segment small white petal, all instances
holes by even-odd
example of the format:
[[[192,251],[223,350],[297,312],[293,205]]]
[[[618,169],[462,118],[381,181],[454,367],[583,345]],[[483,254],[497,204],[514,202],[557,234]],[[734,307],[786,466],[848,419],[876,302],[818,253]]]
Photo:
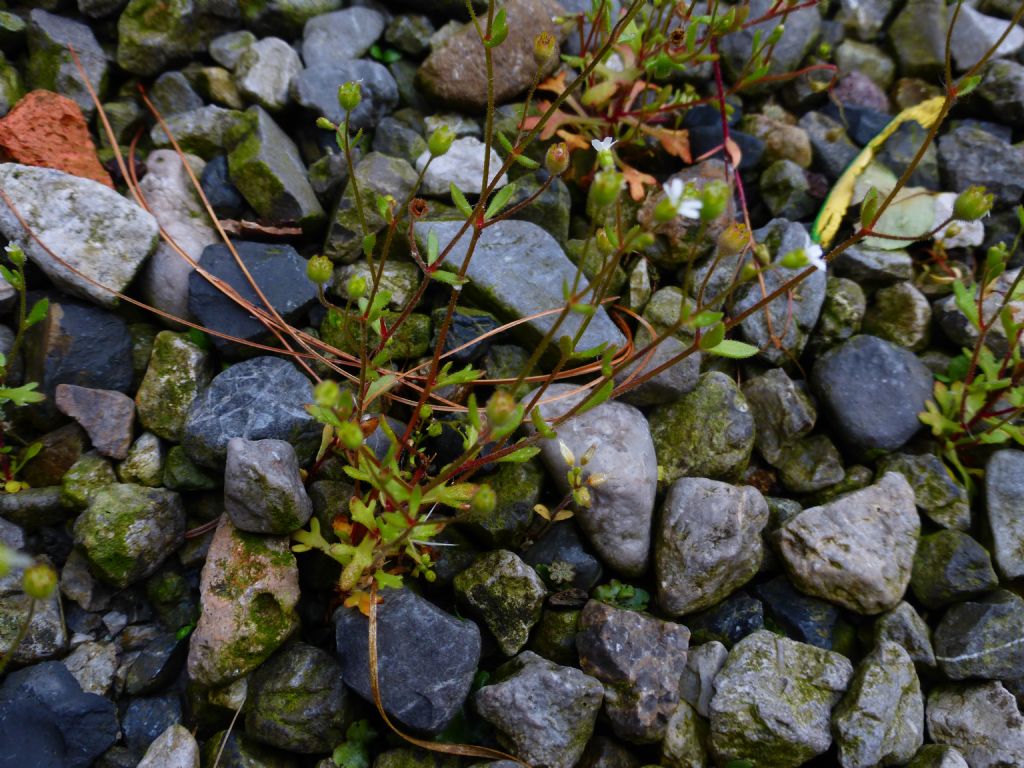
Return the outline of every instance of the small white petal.
[[[663,190],[666,196],[674,208],[678,208],[685,188],[682,180],[677,178],[671,180],[663,186]]]
[[[688,198],[680,201],[677,211],[679,215],[692,219],[699,219],[701,210],[703,205],[701,200],[693,198]]]
[[[601,140],[593,139],[591,142],[593,148],[599,152],[610,150],[617,141],[611,137],[607,137]]]

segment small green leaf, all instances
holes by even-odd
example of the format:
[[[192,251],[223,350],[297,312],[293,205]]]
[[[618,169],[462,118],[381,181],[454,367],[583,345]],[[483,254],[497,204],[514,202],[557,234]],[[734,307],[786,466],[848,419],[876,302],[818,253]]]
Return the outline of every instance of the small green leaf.
[[[378,571],[373,575],[378,584],[382,588],[389,588],[398,589],[402,587],[403,583],[402,576],[388,573],[382,571]]]
[[[489,220],[498,214],[507,204],[515,192],[517,188],[515,183],[509,183],[497,192],[491,200],[485,213],[485,219]]]
[[[432,229],[428,231],[427,242],[427,262],[428,266],[432,265],[436,262],[439,255],[439,245],[437,236],[435,231]]]
[[[372,233],[365,236],[362,241],[362,247],[363,253],[366,258],[370,258],[376,245],[377,238],[375,233]]]
[[[556,433],[547,423],[543,416],[539,407],[535,407],[531,412],[530,417],[533,425],[541,436],[548,439],[552,439],[556,437]]]
[[[540,167],[540,163],[530,158],[520,154],[515,156],[515,162],[519,165],[530,170],[535,170]]]
[[[698,328],[708,327],[720,321],[723,317],[723,313],[710,310],[703,310],[692,317],[689,324],[693,327]]]
[[[752,345],[737,341],[727,339],[705,351],[718,356],[736,359],[740,359],[752,357],[759,352],[758,348]]]
[[[454,182],[450,182],[449,189],[454,203],[458,209],[467,219],[472,217],[473,213],[473,209],[460,189],[456,186]]]
[[[708,351],[716,347],[724,340],[725,332],[725,328],[724,323],[719,322],[712,326],[701,335],[698,346],[702,351]]]
[[[518,449],[498,459],[496,463],[522,463],[528,461],[540,452],[540,448],[536,446],[528,446]]]
[[[501,45],[507,37],[508,33],[507,18],[506,8],[502,7],[496,14],[493,20],[489,37],[485,37],[484,42],[485,47],[493,49]]]
[[[397,377],[393,374],[386,374],[371,383],[367,390],[367,396],[363,406],[365,407],[379,396],[385,393],[395,386],[397,382]]]
[[[611,395],[615,384],[614,380],[608,380],[603,383],[591,396],[587,398],[579,409],[575,413],[578,415],[590,410],[607,401]]]
[[[430,278],[452,286],[459,287],[467,283],[468,279],[464,277],[460,277],[457,273],[444,270],[437,270],[429,273]]]
[[[963,78],[957,86],[957,98],[962,97],[972,93],[982,80],[982,75],[974,75],[972,76]]]
[[[46,317],[49,307],[49,302],[47,298],[42,298],[35,302],[31,309],[28,313],[26,317],[24,326],[26,329],[34,325],[42,320]]]

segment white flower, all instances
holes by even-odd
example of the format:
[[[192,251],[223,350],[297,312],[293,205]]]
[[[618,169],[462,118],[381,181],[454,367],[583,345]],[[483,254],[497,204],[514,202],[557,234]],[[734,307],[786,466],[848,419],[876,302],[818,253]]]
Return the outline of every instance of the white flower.
[[[598,152],[605,152],[610,151],[613,145],[617,143],[617,141],[609,136],[601,140],[593,139],[591,142],[593,148]]]
[[[823,251],[820,245],[813,243],[808,247],[804,251],[808,264],[813,266],[820,271],[826,271],[827,267],[827,263],[823,257]]]
[[[663,190],[667,199],[675,211],[676,215],[692,219],[699,219],[703,204],[700,199],[685,196],[685,185],[681,179],[676,178],[663,185]]]

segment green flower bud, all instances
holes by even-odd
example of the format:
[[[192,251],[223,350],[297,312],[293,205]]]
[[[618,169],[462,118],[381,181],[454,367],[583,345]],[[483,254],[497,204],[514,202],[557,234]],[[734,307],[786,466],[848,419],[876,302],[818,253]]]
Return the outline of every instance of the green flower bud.
[[[15,266],[20,267],[24,266],[25,260],[25,255],[20,245],[12,243],[5,247],[6,254],[10,260]]]
[[[596,238],[597,247],[602,254],[606,256],[610,255],[616,251],[617,247],[609,237],[606,229],[602,227],[597,231]]]
[[[427,143],[428,149],[433,157],[442,156],[448,152],[456,137],[454,130],[449,125],[440,125],[430,136]]]
[[[352,300],[357,300],[365,294],[367,287],[367,282],[364,276],[358,275],[352,275],[349,279],[346,286],[346,290],[348,297]]]
[[[515,413],[517,405],[515,398],[506,390],[498,389],[492,394],[487,403],[486,410],[488,421],[492,426],[499,427],[507,423],[509,418]]]
[[[722,180],[713,180],[704,186],[701,196],[702,205],[700,215],[702,220],[709,221],[716,219],[724,212],[729,202],[730,191],[728,185]]]
[[[359,81],[349,81],[338,87],[338,101],[341,108],[347,112],[351,112],[357,108],[361,101],[361,85]]]
[[[471,510],[478,515],[488,515],[492,513],[496,507],[497,500],[496,493],[489,485],[484,484],[479,486],[478,490],[471,499]]]
[[[312,257],[307,263],[307,276],[314,284],[323,285],[329,282],[332,278],[334,269],[333,264],[329,258],[323,255],[318,255]]]
[[[559,142],[549,147],[545,157],[545,168],[552,176],[559,176],[567,170],[570,158],[570,153],[566,142]]]
[[[331,121],[325,117],[319,117],[316,121],[316,126],[321,129],[334,131],[338,127]]]
[[[986,192],[985,188],[981,186],[972,186],[959,194],[954,203],[953,210],[953,218],[965,221],[973,221],[978,220],[989,214],[993,206],[994,200],[994,195]]]
[[[719,237],[717,244],[719,252],[723,255],[734,255],[740,253],[749,241],[749,235],[745,224],[740,222],[736,222],[726,227]]]
[[[623,174],[610,170],[602,170],[596,174],[589,191],[591,202],[598,208],[605,208],[615,203],[618,197],[624,182]]]
[[[350,450],[355,450],[359,448],[363,441],[363,433],[359,426],[349,421],[344,423],[341,427],[337,429],[337,436],[344,447]]]
[[[656,223],[661,224],[667,223],[677,217],[677,207],[668,196],[663,196],[655,207],[654,216]]]
[[[319,405],[325,407],[334,407],[340,400],[341,394],[341,390],[339,386],[335,381],[324,379],[317,384],[314,389],[314,401]]]
[[[554,57],[557,50],[557,42],[554,36],[547,31],[543,31],[534,38],[534,59],[539,68],[544,68]]]
[[[23,591],[33,599],[42,600],[49,598],[57,587],[57,575],[55,570],[47,564],[41,563],[26,568],[23,575],[22,584]]]

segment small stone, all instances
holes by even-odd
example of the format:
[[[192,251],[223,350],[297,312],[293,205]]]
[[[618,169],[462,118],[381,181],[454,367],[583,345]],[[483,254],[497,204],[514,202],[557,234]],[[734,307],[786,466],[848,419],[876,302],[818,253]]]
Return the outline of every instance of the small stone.
[[[879,477],[890,471],[902,474],[910,484],[914,492],[917,508],[935,523],[945,528],[967,530],[971,524],[971,511],[966,490],[952,479],[941,460],[933,454],[922,454],[918,455],[898,453],[886,456],[879,461],[877,473]]]
[[[792,639],[832,651],[840,619],[840,612],[835,606],[828,602],[811,597],[796,590],[785,576],[779,576],[757,586],[754,591],[761,600],[769,615]]]
[[[878,337],[914,352],[921,352],[929,345],[932,316],[931,307],[926,297],[910,282],[901,282],[878,290],[864,316],[862,328],[864,332]]]
[[[1024,29],[1003,19],[986,15],[969,6],[960,10],[953,28],[950,44],[953,59],[958,69],[966,70],[972,67],[984,57],[992,47],[996,47],[992,58],[1012,58],[1024,45]]]
[[[858,72],[871,79],[879,88],[888,89],[892,84],[895,77],[896,67],[894,60],[882,50],[879,46],[850,39],[844,39],[835,50],[835,59],[841,75],[847,75],[854,72]]]
[[[927,744],[920,749],[911,762],[907,764],[907,768],[969,768],[968,764],[954,747],[935,744]]]
[[[696,612],[716,604],[751,579],[759,571],[763,556],[761,532],[769,520],[768,507],[760,493],[750,486],[737,486],[702,478],[681,478],[672,485],[666,498],[655,540],[655,568],[658,590],[658,604],[666,614],[676,616]]]
[[[132,699],[128,704],[121,718],[121,726],[125,744],[135,757],[141,757],[152,743],[171,726],[182,721],[182,710],[180,698],[174,694]]]
[[[893,42],[903,76],[931,78],[941,73],[943,65],[948,18],[946,6],[941,0],[910,0],[888,27],[888,37]]]
[[[987,104],[990,114],[1003,116],[1010,123],[1017,124],[1024,120],[1024,65],[1008,59],[996,59],[986,66],[983,79],[977,90],[979,97]]]
[[[579,666],[579,657],[576,647],[576,637],[579,617],[582,611],[578,608],[566,609],[548,607],[544,611],[540,620],[532,632],[528,647],[532,651],[554,663],[566,666]],[[581,598],[585,600],[585,594]]]
[[[418,59],[429,51],[429,40],[436,30],[428,16],[417,14],[399,14],[389,23],[385,33],[385,40],[402,52]]]
[[[1020,501],[1024,496],[1024,451],[1005,449],[993,453],[985,468],[985,481],[987,513],[994,543],[994,556],[1000,572],[1006,579],[1014,579],[1024,575],[1024,521],[1020,514]]]
[[[110,642],[87,642],[78,646],[73,652],[63,659],[64,664],[76,679],[84,692],[105,696],[112,685],[117,668],[118,655],[116,645]]]
[[[973,185],[983,185],[989,193],[994,193],[997,204],[1015,205],[1024,193],[1024,152],[980,127],[961,125],[941,136],[938,141],[939,163],[948,185],[953,192],[961,192]]]
[[[903,648],[895,643],[885,642],[876,647],[860,664],[850,682],[849,689],[836,708],[832,719],[842,768],[870,768],[877,765],[904,764],[912,758],[924,741],[924,702],[919,681],[911,659]]]
[[[728,481],[738,479],[746,468],[754,445],[755,427],[749,405],[732,378],[718,371],[712,371],[701,375],[695,389],[674,403],[656,407],[649,415],[650,427],[659,465],[663,467],[664,483],[670,483],[681,477],[703,477]]]
[[[840,0],[837,20],[843,24],[845,30],[862,40],[875,40],[883,30],[885,25],[885,20],[890,14],[894,6],[893,0]]]
[[[159,438],[151,432],[144,432],[130,447],[124,461],[117,466],[117,478],[123,483],[136,484],[148,487],[158,487],[162,485],[164,460],[165,458],[163,446]]]
[[[154,82],[148,95],[153,105],[164,118],[176,114],[201,108],[204,104],[202,97],[198,94],[187,77],[181,71],[171,71],[162,73]]]
[[[731,760],[749,760],[779,768],[793,768],[826,751],[831,744],[830,713],[847,688],[853,671],[850,662],[839,654],[783,638],[763,630],[746,637],[734,647],[715,681],[715,692],[710,705],[711,746],[716,758],[726,764]]]
[[[747,636],[765,627],[763,606],[760,600],[752,597],[743,590],[733,594],[718,604],[707,610],[687,617],[686,622],[692,633],[692,641],[698,645],[716,641],[730,648]]]
[[[679,673],[686,661],[689,633],[687,628],[679,624],[659,620],[634,611],[618,608],[590,599],[581,614],[576,642],[582,671],[600,681],[605,687],[604,706],[617,736],[638,743],[654,743],[664,738],[668,721],[679,701]]]
[[[934,639],[936,659],[942,672],[950,679],[957,680],[971,678],[1015,680],[1024,677],[1024,650],[1021,639],[1024,634],[1024,599],[1006,590],[998,590],[985,597],[958,603],[950,607],[936,628]]]
[[[592,734],[603,697],[601,682],[575,668],[556,665],[526,650],[497,670],[494,684],[484,686],[474,696],[475,707],[482,718],[495,727],[500,744],[528,763],[556,768],[572,768],[580,758]],[[538,721],[537,714],[543,712],[545,716]]]
[[[671,403],[692,391],[697,385],[700,373],[701,355],[697,350],[633,388],[617,396],[622,402],[639,407]],[[628,381],[634,382],[672,360],[685,351],[689,347],[671,335],[664,338],[654,349],[649,359],[646,353],[638,355],[634,361],[615,375],[616,387],[621,386]],[[634,344],[640,350],[654,339],[643,328],[635,335]]]
[[[29,238],[21,222],[6,205],[0,208],[0,232],[10,240],[21,245],[28,257],[41,268],[57,287],[106,307],[117,306],[118,300],[114,292],[124,292],[145,260],[156,246],[158,235],[157,223],[153,216],[100,183],[51,169],[8,163],[0,165],[0,184],[35,238]],[[56,254],[64,263],[56,260],[49,252]]]
[[[840,437],[860,450],[896,450],[908,441],[922,426],[918,418],[932,392],[932,374],[911,352],[874,336],[860,335],[830,350],[817,360],[812,371],[812,382]]]
[[[157,0],[131,0],[117,21],[117,64],[123,69],[133,74],[146,76],[158,73],[173,61],[186,59],[203,52],[210,40],[225,30],[226,23],[206,11],[211,3],[183,0],[170,4]]]
[[[367,7],[353,7],[316,16],[308,21],[303,29],[302,56],[307,67],[327,67],[362,58],[374,43],[379,39],[385,28],[385,18],[378,10]]]
[[[422,153],[417,159],[415,165],[417,171],[422,172],[426,168],[423,180],[422,191],[425,195],[448,196],[451,183],[462,191],[470,193],[478,191],[483,172],[486,146],[472,135],[454,140],[447,153],[432,160],[429,150]],[[501,167],[501,159],[497,152],[491,149],[489,166],[492,171]],[[495,189],[505,186],[509,181],[506,173],[497,179]]]
[[[770,164],[780,160],[790,161],[800,168],[805,169],[810,167],[812,160],[812,150],[807,133],[802,128],[773,118],[765,114],[745,115],[740,124],[743,130],[765,142],[764,162]]]
[[[285,41],[275,37],[269,37],[261,40],[247,47],[237,61],[234,73],[238,90],[242,96],[269,111],[279,111],[289,104],[289,88],[291,80],[302,68],[302,63],[297,52]]]
[[[25,165],[50,168],[113,187],[110,176],[100,163],[81,108],[71,98],[46,90],[36,90],[20,99],[0,122],[0,151],[8,161]]]
[[[240,30],[230,32],[215,38],[209,43],[208,52],[212,59],[225,68],[233,70],[242,54],[252,45],[257,42],[257,38],[250,30]]]
[[[74,529],[75,544],[82,548],[93,571],[106,582],[120,588],[133,584],[152,574],[184,542],[185,526],[185,511],[178,494],[162,489],[123,484],[112,484],[98,488],[88,501],[88,506],[75,522]]]
[[[859,331],[863,316],[866,309],[866,300],[863,289],[853,280],[830,276],[827,281],[826,294],[817,325],[809,340],[809,347],[818,354],[848,339]]]
[[[813,8],[803,8],[787,15],[784,21],[780,18],[771,16],[772,0],[756,0],[750,6],[749,19],[769,18],[765,21],[747,26],[742,31],[723,37],[722,52],[727,71],[735,77],[745,66],[750,56],[755,37],[760,40],[766,39],[779,26],[784,30],[775,47],[768,69],[769,75],[778,75],[797,69],[805,57],[811,51],[819,36],[822,22],[820,14]]]
[[[354,60],[326,66],[318,65],[310,66],[298,73],[292,80],[290,88],[292,99],[316,117],[325,117],[339,126],[345,122],[346,116],[337,99],[337,87],[345,82],[360,81],[362,98],[358,106],[347,115],[351,131],[370,129],[398,106],[399,98],[398,84],[386,67],[374,61]]]
[[[651,537],[651,523],[657,486],[657,465],[654,446],[646,421],[636,408],[610,400],[569,419],[558,428],[558,438],[541,440],[542,458],[564,493],[569,491],[566,474],[569,468],[561,452],[560,444],[564,442],[578,462],[592,447],[594,452],[584,471],[584,481],[599,476],[604,480],[588,485],[592,505],[577,512],[576,519],[601,558],[625,575],[640,575],[647,567]],[[587,395],[563,396],[574,389],[572,385],[554,384],[545,391],[546,398],[564,396],[559,399],[539,406],[545,419],[549,420],[565,412]]]
[[[876,645],[889,641],[895,642],[905,649],[914,663],[933,668],[936,663],[928,626],[909,603],[904,601],[899,603],[895,608],[880,615],[875,623],[874,638]]]
[[[175,634],[161,633],[148,642],[138,654],[128,669],[125,681],[125,692],[134,696],[152,693],[172,683],[184,665],[187,655],[188,643],[177,638]]]
[[[975,540],[962,531],[944,530],[921,538],[915,556],[910,585],[918,601],[927,608],[935,609],[993,589],[998,586],[998,581],[988,552]]]
[[[660,765],[676,768],[702,768],[710,763],[705,745],[707,727],[687,701],[680,701],[667,726],[665,738],[662,743]]]
[[[180,441],[183,436],[185,423],[189,409],[201,390],[205,388],[211,379],[211,373],[208,353],[190,341],[187,335],[164,331],[157,334],[146,372],[135,398],[136,408],[140,422],[144,427],[167,440]]]
[[[817,210],[818,202],[810,195],[810,185],[803,168],[792,161],[783,159],[773,162],[762,172],[759,183],[761,196],[773,216],[795,221],[809,218]]]
[[[603,572],[600,562],[585,548],[577,527],[571,520],[553,524],[548,532],[523,553],[523,560],[532,567],[543,566],[549,569],[556,562],[560,562],[571,567],[573,573],[570,581],[560,580],[556,583],[552,582],[552,587],[566,589],[573,588],[588,592],[600,582]],[[500,491],[496,490],[500,505],[502,496]]]
[[[202,173],[201,182],[202,188],[211,206],[218,215],[227,218],[240,218],[245,210],[245,202],[238,190],[230,180],[226,155],[218,155],[208,162]],[[213,243],[205,243],[203,247]]]
[[[319,445],[321,433],[320,425],[309,415],[304,406],[313,402],[312,384],[287,360],[268,356],[255,358],[234,365],[214,378],[191,405],[185,427],[182,443],[192,460],[205,467],[216,468],[223,465],[229,440],[234,437],[242,437],[250,440],[281,439],[292,443],[301,461],[310,457]]]
[[[459,620],[407,589],[385,589],[379,594],[383,601],[377,608],[378,658],[379,684],[383,706],[388,715],[403,725],[421,732],[438,733],[456,716],[468,695],[479,662],[481,643],[479,629],[472,621]],[[368,670],[368,620],[356,611],[342,608],[335,612],[337,654],[342,665],[345,683],[367,701],[373,701]]]
[[[817,414],[813,403],[803,387],[792,380],[781,368],[775,368],[744,383],[742,390],[750,408],[756,427],[755,446],[766,461],[775,465],[781,460],[783,447],[791,441],[805,436],[813,429]]]
[[[291,636],[299,623],[295,608],[299,595],[298,570],[286,537],[264,536],[238,531],[224,515],[214,535],[201,576],[200,591],[201,615],[190,640],[188,672],[190,678],[206,686],[218,686],[232,681],[255,669]]]
[[[782,526],[775,535],[780,554],[792,581],[802,592],[834,602],[858,613],[873,614],[895,607],[902,597],[909,583],[920,525],[913,499],[913,491],[901,475],[889,473],[873,486],[854,492],[821,506],[805,510]]]
[[[126,395],[116,391],[92,389],[68,384],[59,384],[56,389],[56,406],[64,414],[74,419],[86,430],[91,442],[98,452],[111,458],[125,459],[131,444],[135,410],[134,401]]]
[[[302,643],[295,643],[277,654],[261,666],[251,677],[247,694],[248,705],[245,716],[245,733],[254,740],[291,752],[310,754],[329,752],[345,739],[345,729],[352,718],[351,696],[343,684],[340,665],[324,650]]]
[[[728,650],[721,642],[712,641],[689,648],[679,687],[680,698],[690,704],[701,717],[709,717],[709,705],[714,692],[714,681],[728,657]]]
[[[62,479],[61,494],[61,504],[72,509],[84,509],[96,491],[105,486],[115,484],[117,480],[113,466],[95,451],[91,451],[82,455],[68,470]]]
[[[92,116],[95,106],[69,48],[73,47],[84,72],[92,87],[101,97],[105,90],[108,71],[107,57],[89,26],[83,23],[36,8],[30,12],[27,38],[29,54],[27,77],[30,87],[60,93],[73,99],[88,118]]]
[[[181,725],[176,724],[169,727],[154,741],[150,745],[142,759],[138,764],[137,768],[200,768],[200,757],[198,744],[190,731]]]
[[[858,150],[845,131],[843,124],[821,112],[807,112],[800,118],[798,125],[806,131],[811,143],[816,167],[831,181],[835,181],[858,154]]]
[[[213,105],[209,105],[200,108],[170,116],[165,121],[168,130],[175,138],[183,152],[196,155],[204,159],[210,159],[227,151],[231,142],[229,140],[246,120],[246,113]],[[150,130],[150,138],[156,148],[167,148],[172,145],[162,126],[156,125]]]
[[[1014,697],[999,681],[978,684],[936,687],[928,694],[926,712],[929,735],[934,742],[955,747],[971,768],[996,768],[1024,763],[1024,721]]]
[[[304,526],[312,514],[312,504],[304,488],[294,448],[289,443],[279,440],[262,440],[252,441],[236,437],[228,441],[224,482],[225,510],[238,529],[254,533],[287,534]]]

